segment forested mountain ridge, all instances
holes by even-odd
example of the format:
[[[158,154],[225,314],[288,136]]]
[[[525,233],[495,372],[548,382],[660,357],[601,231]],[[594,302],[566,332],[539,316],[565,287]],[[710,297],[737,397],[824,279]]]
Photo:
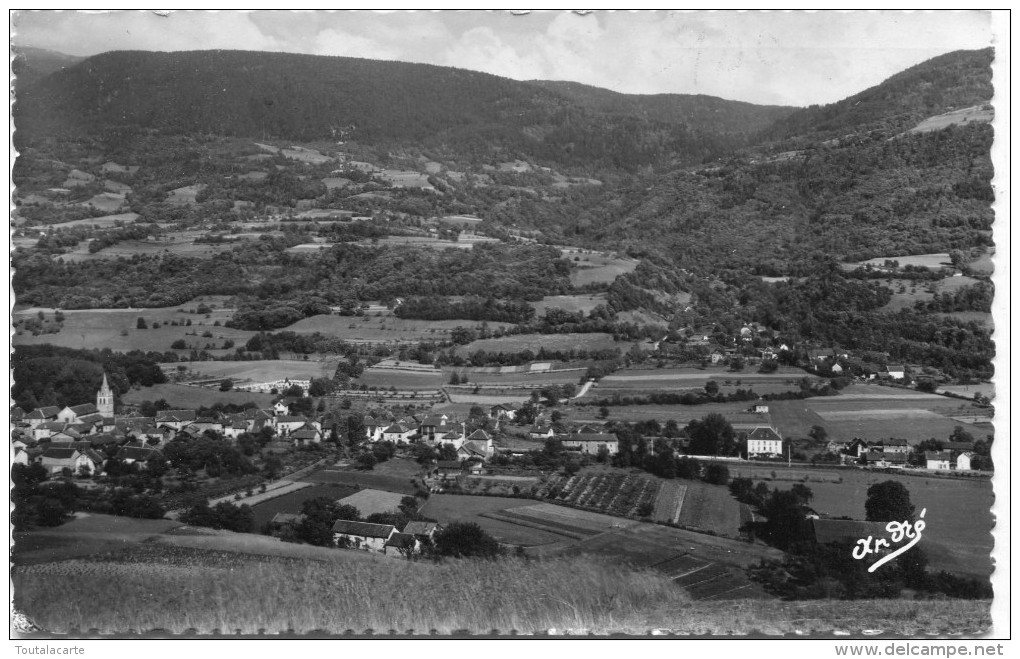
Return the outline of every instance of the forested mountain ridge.
[[[680,121],[697,128],[725,134],[754,134],[796,111],[795,107],[758,105],[699,94],[626,94],[570,81],[554,81],[534,80],[529,83],[563,95],[580,104],[605,113],[635,116],[662,122],[673,122]]]
[[[661,112],[651,117],[607,112],[577,102],[557,91],[479,72],[421,64],[279,53],[232,51],[198,51],[167,53],[118,51],[96,55],[20,91],[13,113],[25,139],[33,133],[60,134],[91,133],[113,126],[137,127],[171,133],[198,133],[302,141],[351,139],[367,143],[421,146],[464,157],[513,159],[520,156],[562,165],[593,164],[627,169],[666,161],[697,162],[721,153],[736,144],[731,139],[678,118],[668,120]],[[748,104],[735,104],[744,113]]]
[[[21,88],[62,69],[75,65],[85,58],[49,50],[29,47],[17,47],[15,51],[15,55],[11,63],[12,67],[12,72],[17,78],[16,85]]]
[[[820,106],[814,105],[791,113],[763,132],[762,139],[777,140],[798,136],[817,138],[823,135],[833,137],[875,129],[902,131],[928,117],[951,110],[991,102],[994,92],[991,67],[995,51],[990,47],[985,49],[956,51],[933,58],[894,75],[877,85],[838,102]]]

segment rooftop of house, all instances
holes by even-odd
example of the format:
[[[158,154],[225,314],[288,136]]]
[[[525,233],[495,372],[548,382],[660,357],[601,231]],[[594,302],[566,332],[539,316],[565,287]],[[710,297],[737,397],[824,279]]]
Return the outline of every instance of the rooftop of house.
[[[333,524],[332,532],[336,534],[352,535],[356,536],[378,538],[388,538],[395,530],[394,525],[375,524],[371,523],[342,520],[338,520]]]
[[[748,440],[761,440],[782,441],[782,437],[773,429],[770,427],[757,427],[749,433],[747,437]]]
[[[810,521],[815,541],[820,544],[824,544],[836,542],[855,542],[861,538],[866,538],[870,535],[874,537],[882,537],[886,536],[885,522],[872,522],[855,520],[811,519]]]

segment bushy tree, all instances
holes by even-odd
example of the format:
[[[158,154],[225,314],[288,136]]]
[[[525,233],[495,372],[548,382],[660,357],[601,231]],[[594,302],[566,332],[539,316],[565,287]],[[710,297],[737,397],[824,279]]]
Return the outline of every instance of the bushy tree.
[[[729,421],[719,413],[711,413],[699,420],[693,420],[686,426],[685,431],[690,440],[689,450],[691,454],[702,455],[733,455],[738,449],[735,433]]]
[[[498,557],[502,552],[497,540],[482,529],[478,524],[471,522],[453,522],[436,534],[435,539],[436,552],[439,556],[460,558],[475,557],[491,559]]]
[[[916,509],[910,500],[909,490],[899,481],[890,480],[872,485],[868,489],[865,504],[866,519],[870,521],[883,522],[912,520]]]

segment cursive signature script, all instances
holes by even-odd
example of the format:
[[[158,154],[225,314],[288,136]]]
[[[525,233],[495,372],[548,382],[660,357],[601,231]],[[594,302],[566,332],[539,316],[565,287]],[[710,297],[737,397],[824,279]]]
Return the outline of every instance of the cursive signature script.
[[[886,525],[886,531],[890,533],[890,539],[894,545],[906,539],[911,539],[908,543],[900,547],[879,559],[867,569],[869,573],[874,572],[877,568],[901,555],[918,543],[922,537],[922,532],[926,526],[923,520],[927,509],[922,509],[918,520],[912,523],[908,521],[899,522],[894,520]],[[858,540],[852,552],[853,558],[860,560],[872,554],[877,554],[883,547],[887,548],[891,547],[890,541],[883,538],[875,539],[871,535],[867,538]]]

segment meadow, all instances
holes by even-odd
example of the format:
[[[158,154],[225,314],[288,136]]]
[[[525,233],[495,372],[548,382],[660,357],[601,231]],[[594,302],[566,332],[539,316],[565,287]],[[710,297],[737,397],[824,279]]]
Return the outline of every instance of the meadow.
[[[607,407],[608,415],[604,420],[601,416],[598,406],[570,404],[557,408],[563,413],[565,422],[578,423],[602,423],[608,420],[630,423],[653,419],[664,425],[669,420],[675,420],[682,427],[692,420],[700,419],[711,413],[720,413],[733,424],[768,424],[770,415],[760,415],[747,412],[751,403],[747,402],[731,402],[729,403],[709,403],[696,405],[615,405]],[[597,387],[593,387],[589,394],[583,400],[588,401],[601,398],[604,393]],[[769,403],[771,415],[774,403]]]
[[[607,296],[603,292],[598,294],[576,295],[546,296],[540,301],[530,303],[536,311],[536,317],[543,317],[547,309],[559,309],[573,313],[580,312],[587,314],[597,306],[607,302]]]
[[[444,382],[442,373],[438,371],[433,373],[391,369],[376,369],[370,368],[365,370],[360,377],[353,381],[355,385],[364,385],[371,387],[388,388],[392,386],[399,390],[435,390],[441,388]]]
[[[518,353],[527,350],[536,353],[542,348],[554,351],[568,351],[572,349],[582,349],[590,351],[618,348],[625,349],[630,347],[627,343],[616,343],[610,334],[603,333],[545,334],[523,334],[491,339],[479,339],[465,346],[458,346],[456,354],[465,356],[482,349],[486,352]]]
[[[500,519],[486,517],[486,513],[497,513],[534,504],[533,500],[517,498],[465,495],[433,494],[420,512],[424,516],[439,521],[442,525],[457,521],[476,523],[502,543],[514,545],[529,546],[548,544],[564,540],[562,535],[546,530],[528,527]]]
[[[299,380],[309,380],[314,377],[332,378],[336,371],[337,358],[332,358],[319,361],[289,360],[225,361],[178,362],[174,366],[179,370],[183,367],[195,376],[190,379],[216,379],[231,378],[236,381],[269,382],[286,379]]]
[[[907,487],[917,515],[926,508],[924,536],[921,546],[929,555],[931,568],[982,577],[989,575],[992,570],[990,555],[993,545],[991,533],[994,523],[991,508],[995,498],[991,481],[987,479],[968,479],[937,477],[916,474],[850,469],[830,470],[795,467],[791,470],[782,465],[730,465],[731,476],[751,477],[780,489],[790,489],[791,481],[770,482],[773,471],[781,479],[790,471],[799,480],[805,479],[814,496],[809,505],[818,512],[835,517],[845,516],[864,520],[867,489],[874,484],[890,480],[901,482]]]
[[[271,394],[236,391],[222,392],[216,389],[175,384],[160,384],[149,387],[134,388],[122,394],[123,403],[136,405],[146,401],[165,400],[172,409],[195,409],[220,403],[241,405],[252,401],[260,408],[268,408],[275,397]]]
[[[87,348],[99,346],[117,351],[139,350],[166,352],[175,341],[184,340],[189,349],[207,349],[215,355],[234,351],[222,349],[225,340],[231,340],[242,346],[255,332],[233,329],[221,325],[233,316],[233,308],[225,306],[227,298],[220,296],[210,296],[205,298],[197,298],[179,306],[159,308],[61,310],[63,317],[62,328],[58,333],[33,336],[29,332],[19,331],[12,339],[14,344],[40,344],[44,343],[73,348]],[[52,318],[55,310],[32,308],[14,311],[12,321],[37,315],[41,310],[47,318]],[[205,303],[212,307],[209,314],[194,313],[198,305]],[[138,318],[144,319],[148,329],[137,329]],[[201,336],[208,331],[212,336]],[[193,325],[185,326],[189,320]]]
[[[436,321],[396,318],[380,311],[373,315],[359,316],[318,315],[303,319],[284,329],[300,334],[309,334],[317,332],[352,342],[367,342],[374,343],[393,342],[416,343],[422,340],[431,340],[438,341],[447,339],[451,331],[458,327],[480,327],[473,321],[448,320]],[[489,323],[491,329],[510,326],[503,323]]]
[[[107,228],[116,226],[120,223],[125,225],[134,222],[139,216],[137,213],[130,212],[83,219],[48,225],[47,228],[52,229],[59,229],[80,226]]]
[[[563,256],[571,261],[573,266],[570,273],[570,281],[573,286],[579,287],[594,283],[611,283],[618,275],[633,272],[639,263],[637,259],[620,258],[601,253],[589,252],[573,249],[563,249]]]
[[[851,269],[869,264],[875,267],[884,267],[886,261],[896,261],[900,268],[910,265],[934,269],[938,269],[942,267],[952,267],[950,257],[948,253],[930,253],[932,254],[889,256],[876,257],[872,259],[851,264],[844,264],[844,268],[849,265]]]
[[[179,256],[195,258],[210,258],[233,249],[233,243],[214,244],[192,243],[193,237],[188,238],[176,233],[182,239],[169,241],[159,240],[150,241],[140,240],[126,240],[91,254],[88,249],[88,241],[81,242],[74,250],[67,253],[53,255],[54,260],[69,262],[123,258],[129,258],[135,255],[171,254]]]

